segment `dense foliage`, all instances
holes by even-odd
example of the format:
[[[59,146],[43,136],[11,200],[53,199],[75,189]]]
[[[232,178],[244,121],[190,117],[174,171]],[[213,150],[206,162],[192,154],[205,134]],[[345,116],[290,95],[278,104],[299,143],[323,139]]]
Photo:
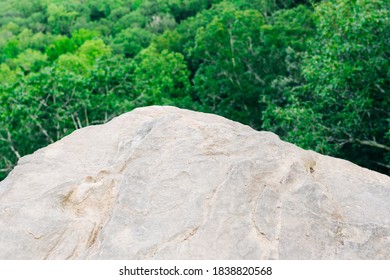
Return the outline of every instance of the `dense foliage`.
[[[282,138],[305,148],[344,158],[386,174],[390,174],[390,0],[326,0],[322,1],[298,0],[85,0],[0,0],[0,180],[5,177],[20,157],[57,140],[77,129],[88,125],[104,123],[116,116],[139,106],[162,104],[219,114],[259,129],[274,131]]]

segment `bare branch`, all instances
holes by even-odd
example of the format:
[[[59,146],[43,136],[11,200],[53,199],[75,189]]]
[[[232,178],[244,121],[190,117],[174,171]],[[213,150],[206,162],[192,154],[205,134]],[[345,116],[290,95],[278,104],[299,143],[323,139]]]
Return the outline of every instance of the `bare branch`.
[[[385,164],[378,162],[374,162],[377,164],[383,167],[385,167],[389,169],[390,169],[390,165]]]
[[[76,131],[78,129],[78,125],[76,120],[74,114],[72,114],[71,117],[73,124],[75,128]]]
[[[82,125],[79,117],[76,115],[77,125],[78,123],[79,128],[82,128]]]
[[[0,169],[0,172],[8,172],[12,169],[8,168],[3,168],[5,169]]]
[[[54,143],[54,141],[52,137],[50,137],[49,133],[47,131],[41,124],[38,120],[37,117],[30,114],[29,113],[30,118],[34,121],[40,130],[46,137],[50,142],[50,143]]]
[[[355,142],[359,142],[357,143],[364,145],[378,148],[383,149],[389,151],[390,151],[390,147],[379,143],[373,140],[365,140],[355,139]]]
[[[13,143],[12,139],[11,134],[7,128],[7,141],[9,144],[10,148],[17,158],[20,159],[21,156],[20,155]]]
[[[84,109],[84,113],[86,122],[86,126],[89,126],[89,120],[88,116],[87,107],[85,103],[83,105]]]

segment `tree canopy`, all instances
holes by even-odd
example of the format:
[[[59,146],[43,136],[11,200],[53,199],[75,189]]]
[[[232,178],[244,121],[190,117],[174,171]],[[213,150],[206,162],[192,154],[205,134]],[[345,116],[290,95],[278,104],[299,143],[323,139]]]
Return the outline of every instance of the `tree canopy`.
[[[390,2],[386,0],[186,0],[71,0],[0,0],[0,181],[10,172],[19,158],[51,143],[84,126],[104,123],[116,116],[139,106],[157,105],[169,105],[218,114],[251,126],[256,129],[273,131],[283,139],[308,149],[343,158],[386,174],[390,173]]]

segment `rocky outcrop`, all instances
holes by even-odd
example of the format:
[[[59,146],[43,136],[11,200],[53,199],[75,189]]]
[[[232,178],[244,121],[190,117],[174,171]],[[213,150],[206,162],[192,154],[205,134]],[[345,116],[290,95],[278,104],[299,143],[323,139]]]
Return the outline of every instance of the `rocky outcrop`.
[[[193,112],[172,107],[147,107],[134,110],[102,125],[83,128],[55,143],[22,158],[9,176],[0,183],[0,259],[390,259],[390,177],[357,166],[349,162],[302,149],[280,140],[275,134],[255,131],[249,127],[214,115]]]

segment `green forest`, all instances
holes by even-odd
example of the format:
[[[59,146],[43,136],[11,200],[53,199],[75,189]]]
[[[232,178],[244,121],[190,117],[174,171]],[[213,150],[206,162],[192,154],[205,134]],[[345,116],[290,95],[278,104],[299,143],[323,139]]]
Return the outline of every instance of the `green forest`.
[[[385,174],[390,174],[390,0],[128,0],[0,0],[0,180],[4,179],[21,157],[58,140],[75,130],[89,125],[102,124],[123,113],[140,106],[168,105],[217,114],[250,126],[257,130],[265,130],[275,132],[281,139],[324,154],[342,158]]]

